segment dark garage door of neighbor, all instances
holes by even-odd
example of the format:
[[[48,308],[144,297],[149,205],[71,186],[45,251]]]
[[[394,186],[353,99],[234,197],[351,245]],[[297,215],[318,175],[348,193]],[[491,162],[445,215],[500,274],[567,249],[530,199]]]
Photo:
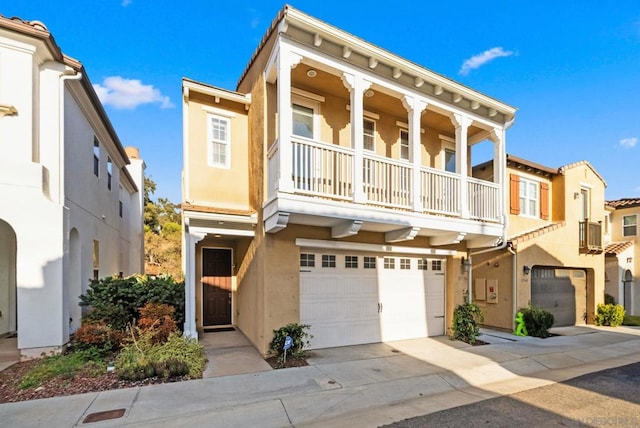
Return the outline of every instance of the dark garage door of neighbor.
[[[531,300],[532,304],[547,310],[553,314],[555,319],[554,327],[565,326],[571,326],[582,322],[583,315],[586,311],[586,274],[585,270],[560,268],[535,267],[532,269]]]

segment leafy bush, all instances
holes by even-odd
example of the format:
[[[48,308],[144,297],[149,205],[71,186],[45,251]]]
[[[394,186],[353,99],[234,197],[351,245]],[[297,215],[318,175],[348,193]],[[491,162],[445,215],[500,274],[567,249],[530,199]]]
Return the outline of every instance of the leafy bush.
[[[21,377],[20,382],[20,388],[24,389],[37,387],[48,380],[59,376],[65,379],[70,379],[80,372],[96,376],[104,373],[106,366],[100,359],[100,354],[92,350],[89,350],[57,355],[48,356],[37,362],[39,363]]]
[[[187,338],[176,332],[171,333],[165,343],[153,343],[151,331],[140,333],[138,340],[132,334],[132,342],[125,346],[116,359],[116,372],[121,379],[140,380],[156,376],[167,379],[173,377],[187,376],[191,378],[201,378],[206,362],[204,348],[194,339]]]
[[[464,303],[464,304],[457,306],[453,314],[453,322],[451,338],[454,340],[461,340],[470,344],[474,344],[480,335],[478,323],[483,321],[483,314],[479,307],[473,303]]]
[[[520,309],[523,315],[523,319],[529,336],[544,338],[548,337],[551,335],[548,330],[552,327],[555,320],[553,314],[546,310],[532,305],[528,306],[530,307]]]
[[[148,303],[139,309],[140,317],[138,324],[139,329],[143,332],[149,332],[151,336],[151,340],[153,344],[166,342],[170,334],[177,329],[174,319],[175,307],[166,304],[156,303]]]
[[[94,350],[104,355],[116,350],[120,347],[123,336],[121,332],[112,328],[101,320],[97,322],[86,322],[76,330],[73,336],[73,348],[77,350]]]
[[[311,325],[304,324],[290,323],[276,330],[273,330],[274,336],[269,346],[270,351],[275,352],[281,365],[284,365],[284,346],[286,337],[289,336],[293,339],[293,344],[290,350],[288,350],[288,355],[292,355],[294,357],[304,357],[305,352],[304,348],[309,345],[309,341],[313,336],[308,333],[307,330]]]
[[[133,275],[125,278],[114,276],[96,280],[92,280],[86,293],[80,297],[80,305],[92,309],[85,319],[91,321],[102,321],[116,329],[123,330],[138,317],[138,309],[149,303],[161,303],[173,306],[175,310],[175,323],[181,327],[184,322],[184,283],[178,283],[170,276],[159,276]]]
[[[597,312],[595,318],[595,324],[599,326],[609,326],[616,327],[621,325],[624,319],[625,314],[625,310],[622,305],[604,304],[598,304],[597,308]]]
[[[615,305],[616,303],[615,299],[612,295],[605,293],[604,298],[604,303],[606,304],[610,304]]]

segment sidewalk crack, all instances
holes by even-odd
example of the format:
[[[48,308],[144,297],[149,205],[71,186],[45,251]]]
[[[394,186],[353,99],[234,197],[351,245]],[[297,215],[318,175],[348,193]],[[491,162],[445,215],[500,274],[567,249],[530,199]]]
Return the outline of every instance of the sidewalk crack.
[[[285,406],[284,403],[281,398],[277,400],[281,403],[281,404],[286,416],[288,420],[290,425],[293,427],[295,427],[293,424]]]

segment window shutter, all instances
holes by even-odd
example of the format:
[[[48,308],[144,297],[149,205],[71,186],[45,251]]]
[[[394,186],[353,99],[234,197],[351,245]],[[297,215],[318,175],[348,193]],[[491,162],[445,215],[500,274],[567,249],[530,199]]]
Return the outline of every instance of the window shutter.
[[[510,174],[510,214],[520,214],[520,208],[519,203],[520,197],[519,188],[520,180],[519,176],[515,174]]]
[[[542,182],[540,185],[540,215],[543,220],[549,220],[549,184]]]

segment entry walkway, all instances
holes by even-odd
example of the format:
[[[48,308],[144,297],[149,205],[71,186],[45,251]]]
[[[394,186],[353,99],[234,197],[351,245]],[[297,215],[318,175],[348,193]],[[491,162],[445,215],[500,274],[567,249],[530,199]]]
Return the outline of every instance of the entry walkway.
[[[509,334],[485,330],[482,339],[491,344],[475,347],[441,337],[312,351],[307,367],[269,371],[142,387],[0,405],[0,419],[6,426],[79,426],[84,427],[125,426],[148,427],[198,426],[243,427],[330,426],[373,427],[411,417],[546,385],[596,371],[640,361],[640,329],[627,327],[611,328],[588,326],[572,330],[569,335],[544,339],[515,337]],[[97,412],[119,410],[123,416],[107,421],[83,424],[86,417]]]

